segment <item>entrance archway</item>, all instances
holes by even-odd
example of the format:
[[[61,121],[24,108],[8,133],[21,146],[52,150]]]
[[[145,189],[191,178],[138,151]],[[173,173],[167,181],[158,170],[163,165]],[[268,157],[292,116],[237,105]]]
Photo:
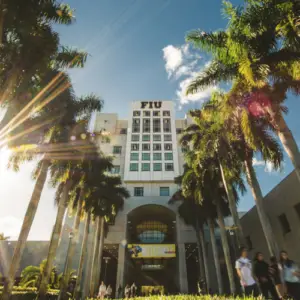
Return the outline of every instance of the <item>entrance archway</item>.
[[[133,210],[128,214],[127,239],[128,244],[126,256],[127,255],[128,266],[126,274],[126,284],[132,284],[134,281],[140,289],[140,294],[146,293],[157,293],[161,292],[168,293],[175,293],[178,291],[177,284],[177,279],[175,275],[177,272],[176,247],[176,216],[173,211],[161,205],[150,204],[141,206]]]

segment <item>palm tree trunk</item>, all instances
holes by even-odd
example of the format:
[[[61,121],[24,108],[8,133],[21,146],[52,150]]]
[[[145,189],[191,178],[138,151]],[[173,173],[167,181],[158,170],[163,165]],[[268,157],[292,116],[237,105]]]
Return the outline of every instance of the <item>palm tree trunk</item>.
[[[231,294],[235,295],[236,289],[234,275],[231,260],[229,245],[227,237],[223,215],[221,204],[219,199],[217,199],[216,202],[216,206],[220,231],[225,261],[227,269],[230,287]]]
[[[197,246],[198,255],[199,265],[199,270],[200,280],[204,280],[205,278],[205,270],[203,261],[203,257],[201,249],[201,245],[200,230],[199,222],[200,221],[196,220],[195,232],[196,236]]]
[[[237,238],[238,246],[240,247],[244,245],[245,245],[245,239],[244,237],[242,228],[235,201],[231,185],[227,182],[222,164],[219,162],[222,179],[227,195],[229,204],[230,211],[235,225],[237,228],[236,233],[237,231]]]
[[[66,272],[65,272],[61,282],[62,282],[61,289],[62,295],[62,299],[64,299],[67,292],[68,285],[70,277],[70,273],[72,269],[72,262],[77,244],[78,242],[80,221],[82,208],[84,191],[82,188],[81,190],[77,206],[76,215],[74,221],[72,232],[73,232],[73,236],[68,253],[68,255],[66,259],[67,261],[66,266],[67,264]]]
[[[39,289],[39,299],[45,299],[47,291],[53,265],[61,234],[66,208],[66,204],[68,199],[70,186],[70,180],[64,185],[63,190],[61,197],[59,201],[56,219],[53,229],[50,243],[48,253],[46,265],[44,269],[43,275]]]
[[[0,0],[0,46],[1,46],[3,42],[3,38],[4,28],[3,29],[4,23],[4,13],[5,15],[4,8],[4,0]]]
[[[95,289],[95,280],[97,267],[98,255],[100,243],[100,218],[102,218],[98,216],[96,222],[97,225],[96,230],[94,246],[94,249],[93,258],[91,270],[90,285],[90,297],[94,297]]]
[[[249,184],[255,201],[258,214],[262,227],[266,240],[268,246],[269,252],[271,256],[277,256],[279,253],[279,249],[268,217],[265,211],[263,203],[263,197],[261,189],[256,176],[255,171],[252,164],[252,161],[246,160],[245,161],[246,173],[248,182]]]
[[[219,294],[222,295],[223,293],[223,284],[221,274],[221,270],[220,266],[219,255],[216,242],[214,226],[214,222],[210,217],[207,219],[210,232],[211,243],[212,245],[212,249],[214,260],[215,267],[216,271],[217,281]]]
[[[90,213],[88,213],[85,225],[84,232],[83,240],[82,245],[80,259],[79,266],[77,274],[77,277],[75,289],[75,293],[74,298],[77,300],[79,300],[81,296],[81,282],[83,275],[83,271],[85,259],[87,251],[87,246],[89,231],[89,229],[91,217]]]
[[[277,114],[272,110],[270,109],[269,111],[271,115],[273,123],[277,131],[278,136],[282,144],[285,151],[291,160],[295,168],[295,171],[299,181],[300,181],[300,154],[298,146],[294,137],[292,133],[284,119],[281,114]]]
[[[204,265],[205,272],[206,284],[206,291],[208,294],[210,287],[209,271],[208,264],[208,258],[206,248],[206,244],[204,235],[203,226],[201,226],[200,229],[199,234],[200,232],[200,240],[202,249]]]
[[[13,285],[14,285],[15,275],[19,267],[22,256],[26,243],[38,206],[47,176],[48,168],[51,162],[45,158],[42,163],[40,171],[38,175],[34,189],[27,209],[17,243],[14,252],[10,266],[8,275],[3,292],[2,296],[2,300],[8,300],[11,296]]]
[[[95,281],[97,283],[99,283],[100,279],[102,264],[102,260],[104,245],[104,239],[105,235],[104,228],[105,221],[104,217],[102,218],[100,218],[100,242],[99,247],[98,262],[97,264],[98,268],[96,272],[96,276]]]

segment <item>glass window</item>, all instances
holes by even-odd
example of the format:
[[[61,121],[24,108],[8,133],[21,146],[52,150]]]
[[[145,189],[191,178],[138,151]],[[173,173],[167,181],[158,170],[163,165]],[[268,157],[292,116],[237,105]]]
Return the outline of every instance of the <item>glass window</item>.
[[[133,111],[133,116],[136,116],[134,117],[139,116],[140,116],[140,111]]]
[[[165,166],[165,171],[173,171],[174,169],[173,163],[166,163]]]
[[[142,171],[150,171],[150,163],[142,163]]]
[[[134,196],[135,196],[139,197],[144,196],[144,188],[142,187],[134,187]]]
[[[172,144],[164,144],[164,150],[168,151],[172,150]]]
[[[252,241],[250,236],[246,236],[245,238],[247,247],[247,250],[252,250],[253,248],[253,246]]]
[[[122,146],[113,146],[113,154],[121,154],[122,150]]]
[[[287,218],[286,214],[282,213],[284,214],[279,215],[278,218],[284,235],[285,234],[286,234],[290,232],[291,230],[289,222]]]
[[[142,160],[145,161],[149,161],[150,159],[150,153],[142,153]]]
[[[160,196],[169,196],[170,194],[169,187],[160,187]]]
[[[159,135],[153,135],[153,141],[161,141],[161,136]]]
[[[131,141],[139,141],[139,135],[132,135],[131,137]]]
[[[171,119],[163,119],[163,131],[166,132],[171,132]]]
[[[133,161],[138,161],[139,159],[139,153],[131,153],[130,156],[130,160]]]
[[[150,144],[142,144],[142,150],[145,151],[150,151]]]
[[[143,111],[143,116],[146,117],[150,117],[150,111]]]
[[[159,119],[153,119],[153,132],[158,133],[156,132],[161,132],[161,120]]]
[[[153,171],[162,171],[162,164],[160,163],[154,163],[153,166]]]
[[[150,135],[143,135],[142,137],[142,141],[150,141]]]
[[[133,119],[132,130],[133,133],[139,133],[140,131],[140,119]]]
[[[153,160],[158,160],[159,162],[162,158],[162,154],[160,153],[153,153]]]
[[[300,219],[300,203],[299,203],[295,205],[294,208],[299,219]]]
[[[127,134],[127,128],[121,128],[120,130],[120,134]]]
[[[164,156],[165,156],[165,160],[173,160],[173,153],[165,153]]]
[[[170,116],[170,111],[163,111],[163,116],[165,117]]]
[[[138,171],[138,163],[130,163],[130,171]]]
[[[153,144],[153,151],[161,151],[161,144]]]
[[[176,131],[177,134],[181,134],[183,131],[183,129],[179,128],[177,128]]]
[[[188,151],[188,147],[186,146],[182,146],[181,148],[181,152],[184,153],[186,153]]]
[[[150,119],[143,119],[143,132],[150,132]]]
[[[158,117],[160,116],[160,111],[153,111],[153,116]]]
[[[164,141],[172,141],[172,135],[164,135]]]
[[[114,165],[111,171],[112,174],[119,174],[120,172],[120,166],[119,165],[115,165],[115,167]]]
[[[139,149],[139,144],[131,144],[131,150],[134,151],[138,151]]]

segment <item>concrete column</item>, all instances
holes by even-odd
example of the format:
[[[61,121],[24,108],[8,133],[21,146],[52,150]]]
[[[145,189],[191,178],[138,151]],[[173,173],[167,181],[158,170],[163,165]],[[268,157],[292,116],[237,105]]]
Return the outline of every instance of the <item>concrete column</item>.
[[[126,257],[126,246],[119,244],[118,255],[118,263],[117,270],[116,289],[116,297],[118,296],[117,294],[119,286],[121,286],[123,291],[125,287],[124,285],[125,281],[124,281]]]

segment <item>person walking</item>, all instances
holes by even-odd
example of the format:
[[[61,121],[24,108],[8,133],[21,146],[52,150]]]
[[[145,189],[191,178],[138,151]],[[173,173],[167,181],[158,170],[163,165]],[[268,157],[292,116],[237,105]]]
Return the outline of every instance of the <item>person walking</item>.
[[[282,299],[286,292],[285,291],[285,287],[283,283],[282,273],[282,269],[281,265],[279,265],[277,260],[275,256],[272,256],[270,259],[270,265],[269,269],[271,278],[273,279],[273,284],[274,282],[277,292],[277,293],[280,299]]]
[[[104,299],[104,298],[106,294],[106,286],[102,280],[100,287],[99,286],[99,290],[98,297],[96,298]]]
[[[275,288],[275,286],[273,283],[270,274],[269,265],[266,261],[265,263],[263,255],[261,252],[258,252],[255,257],[253,268],[253,273],[258,283],[263,296],[267,299],[269,298],[269,292],[272,297],[273,300],[277,300],[280,298],[279,297]]]
[[[240,258],[236,260],[235,267],[238,275],[240,279],[241,284],[244,290],[244,294],[247,296],[253,295],[252,296],[256,297],[259,295],[257,285],[252,275],[252,266],[251,262],[248,258],[248,252],[246,248],[242,247],[240,250]]]
[[[283,279],[286,286],[288,296],[295,300],[300,300],[300,271],[298,267],[294,262],[294,261],[290,260],[286,251],[281,251],[280,254],[280,262],[282,269]]]
[[[127,284],[125,287],[125,292],[124,290],[125,298],[129,298],[130,296],[130,286]]]
[[[135,283],[134,281],[130,289],[130,294],[132,295],[129,295],[133,298],[136,297],[137,287],[135,284]]]
[[[111,285],[108,285],[106,291],[106,297],[109,299],[113,298],[112,297],[112,289]]]

